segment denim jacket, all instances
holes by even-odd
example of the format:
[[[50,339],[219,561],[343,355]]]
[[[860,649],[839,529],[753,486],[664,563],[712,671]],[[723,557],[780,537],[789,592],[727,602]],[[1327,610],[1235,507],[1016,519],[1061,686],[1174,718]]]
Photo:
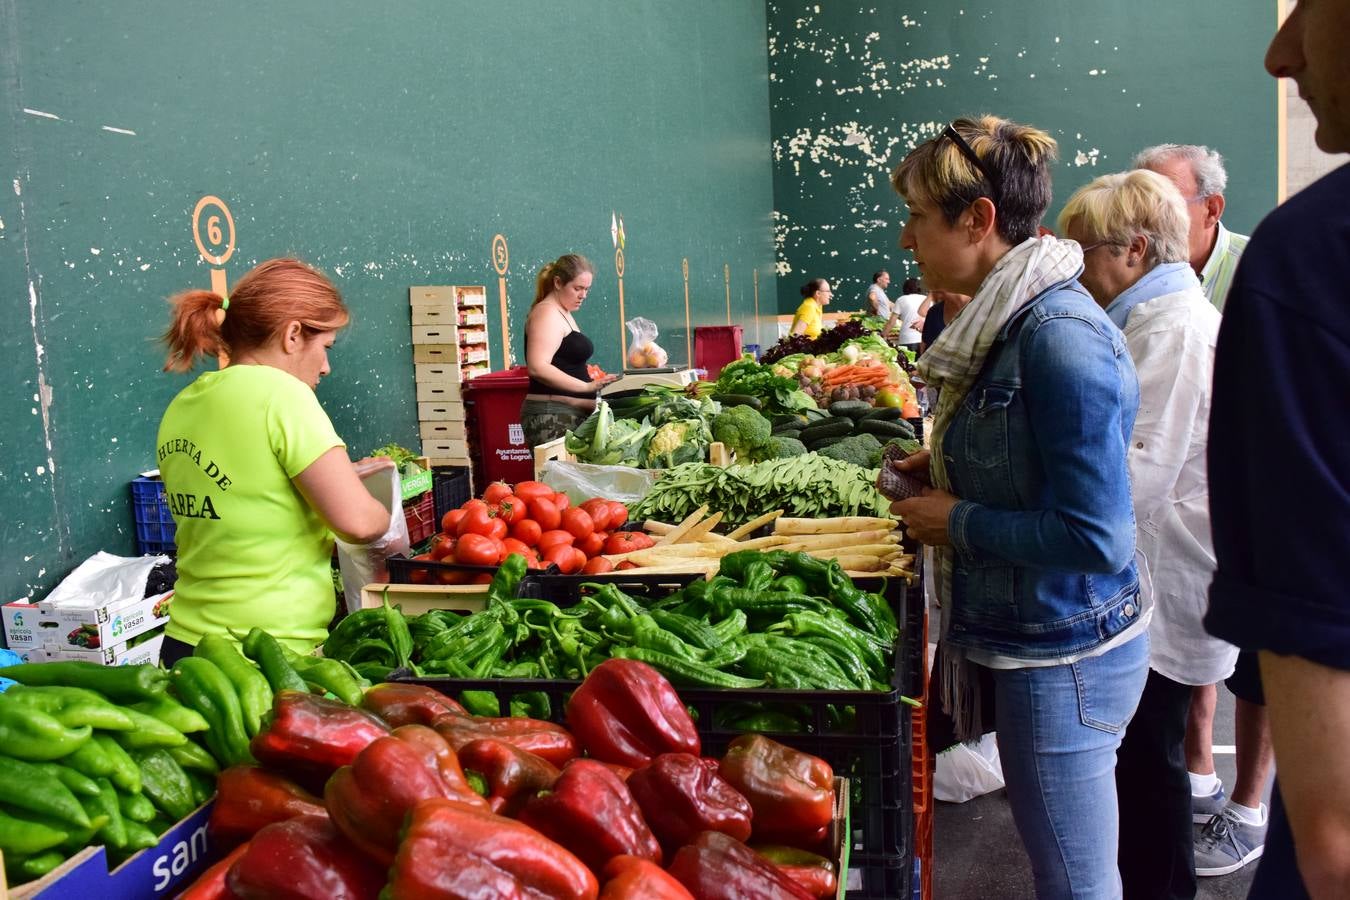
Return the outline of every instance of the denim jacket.
[[[1139,401],[1138,381],[1123,335],[1075,280],[1051,287],[1013,315],[990,350],[982,371],[944,435],[942,450],[953,494],[961,498],[949,516],[949,536],[954,551],[949,640],[955,645],[1022,659],[1049,659],[1090,651],[1122,631],[1141,615],[1127,449]]]

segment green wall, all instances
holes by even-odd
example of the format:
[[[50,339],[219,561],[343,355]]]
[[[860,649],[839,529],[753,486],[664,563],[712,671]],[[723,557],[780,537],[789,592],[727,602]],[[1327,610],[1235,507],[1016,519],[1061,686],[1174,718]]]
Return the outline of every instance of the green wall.
[[[210,284],[210,269],[194,246],[189,218],[199,197],[216,194],[232,211],[238,242],[225,270],[235,279],[260,259],[297,253],[334,275],[354,311],[354,324],[340,340],[319,396],[354,452],[389,441],[418,445],[406,289],[413,284],[487,284],[494,317],[493,367],[501,367],[490,242],[500,231],[509,241],[508,287],[517,348],[537,266],[563,252],[582,252],[597,264],[595,288],[579,316],[607,370],[619,367],[619,329],[611,213],[625,219],[625,311],[657,320],[673,360],[685,357],[683,259],[688,259],[694,324],[726,324],[728,266],[733,319],[753,334],[754,271],[767,307],[775,296],[765,9],[761,2],[664,2],[407,0],[392,4],[338,0],[214,3],[150,0],[121,3],[0,0],[0,147],[6,171],[0,196],[0,307],[8,324],[0,333],[0,503],[0,599],[40,595],[93,551],[134,552],[127,482],[152,464],[154,435],[162,409],[188,378],[163,374],[155,337],[166,321],[168,294]]]
[[[861,309],[863,292],[874,270],[887,267],[898,282],[912,261],[896,247],[903,207],[889,185],[888,173],[917,143],[935,135],[954,117],[987,112],[1044,127],[1059,140],[1061,161],[1055,171],[1055,198],[1047,224],[1074,189],[1098,175],[1125,169],[1136,151],[1158,142],[1205,143],[1225,154],[1229,175],[1227,225],[1245,234],[1276,204],[1276,83],[1262,69],[1264,50],[1275,29],[1275,2],[1142,0],[1132,3],[1056,0],[849,4],[768,0],[779,306],[786,313],[800,302],[798,287],[812,277],[835,280],[834,309]]]

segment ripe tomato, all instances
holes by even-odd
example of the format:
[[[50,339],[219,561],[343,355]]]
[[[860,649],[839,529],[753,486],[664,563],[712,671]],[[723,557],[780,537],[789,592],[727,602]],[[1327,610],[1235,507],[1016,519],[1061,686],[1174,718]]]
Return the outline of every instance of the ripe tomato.
[[[514,491],[515,495],[528,501],[540,498],[552,498],[555,492],[549,486],[537,481],[524,481],[517,484]]]
[[[467,511],[470,511],[474,509],[482,509],[486,510],[488,504],[484,501],[480,499],[472,499],[463,504],[461,508]]]
[[[478,585],[486,585],[491,584],[495,577],[490,573],[483,572],[472,576],[468,583]]]
[[[632,532],[634,536],[633,539],[637,546],[637,549],[649,549],[655,545],[655,539],[650,535],[641,531]]]
[[[604,553],[609,555],[625,553],[645,549],[637,539],[641,533],[637,532],[614,532],[607,539],[604,546]]]
[[[508,535],[509,529],[507,523],[503,520],[499,518],[490,518],[486,535],[499,541],[504,540]]]
[[[614,568],[617,570],[625,570],[638,568],[636,564],[629,560],[623,560]]]
[[[436,573],[437,579],[437,583],[443,585],[461,585],[466,583],[470,574],[464,570],[452,569],[447,569]]]
[[[483,505],[471,508],[467,508],[464,516],[457,525],[456,535],[461,538],[468,534],[488,535],[492,528],[491,524],[494,520],[490,517],[487,506]],[[469,501],[473,503],[478,501]]]
[[[526,502],[512,494],[506,494],[494,507],[490,507],[493,511],[495,516],[510,524],[519,519],[523,518],[527,515]]]
[[[560,512],[569,508],[570,508],[571,504],[570,498],[567,494],[560,492],[553,494],[553,500]]]
[[[457,527],[459,523],[466,515],[466,510],[460,508],[447,511],[442,518],[441,525],[441,531],[451,535],[457,534]]]
[[[537,553],[532,551],[525,555],[526,565],[527,569],[538,569],[542,568],[542,563],[540,558]]]
[[[504,496],[512,495],[512,490],[509,484],[502,481],[498,481],[489,485],[482,496],[483,501],[490,505],[499,504]]]
[[[617,529],[626,523],[628,519],[628,510],[626,505],[618,501],[609,501],[610,514],[609,529],[612,530]]]
[[[602,556],[598,556],[588,560],[581,570],[583,574],[603,574],[614,570],[614,564]]]
[[[503,540],[504,555],[508,556],[512,554],[518,554],[527,556],[533,553],[533,550],[523,542],[513,537],[508,537]]]
[[[541,498],[529,500],[528,507],[531,518],[538,522],[541,528],[545,531],[553,530],[559,528],[561,520],[560,512],[551,498]]]
[[[536,547],[543,531],[538,522],[528,518],[516,519],[510,526],[510,535],[530,547]]]
[[[583,509],[577,508],[564,509],[560,517],[560,524],[562,528],[570,533],[579,540],[590,536],[595,530],[594,522],[590,515]]]
[[[542,533],[537,545],[540,553],[546,555],[549,550],[558,545],[570,546],[574,544],[575,538],[570,532],[560,529],[556,529]]]
[[[456,540],[451,534],[443,533],[439,533],[433,537],[427,556],[434,560],[440,560],[452,556]]]
[[[591,516],[596,531],[608,531],[611,526],[611,512],[609,506],[609,501],[601,498],[594,498],[584,502],[580,508],[586,511]]]
[[[470,532],[463,535],[456,546],[455,555],[455,562],[464,565],[495,566],[500,562],[502,555],[502,542],[486,536]]]
[[[409,575],[410,582],[414,584],[426,584],[429,579],[430,570],[425,567],[415,567],[410,570]],[[412,557],[412,562],[431,562],[436,559],[432,554],[426,553]]]
[[[598,555],[603,551],[608,534],[602,531],[594,531],[585,538],[577,540],[574,545],[589,557],[594,557]]]
[[[586,562],[585,555],[579,550],[574,547],[560,544],[549,549],[544,555],[544,561],[555,563],[563,574],[574,574],[582,569]]]

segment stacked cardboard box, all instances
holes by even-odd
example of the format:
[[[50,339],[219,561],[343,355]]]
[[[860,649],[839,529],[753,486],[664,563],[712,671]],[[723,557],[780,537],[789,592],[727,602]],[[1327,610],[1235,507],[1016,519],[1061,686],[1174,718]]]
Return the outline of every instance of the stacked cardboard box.
[[[415,286],[410,288],[412,338],[419,425],[423,452],[433,466],[470,466],[466,417],[461,388],[465,381],[490,370],[486,313],[486,288],[482,286]]]

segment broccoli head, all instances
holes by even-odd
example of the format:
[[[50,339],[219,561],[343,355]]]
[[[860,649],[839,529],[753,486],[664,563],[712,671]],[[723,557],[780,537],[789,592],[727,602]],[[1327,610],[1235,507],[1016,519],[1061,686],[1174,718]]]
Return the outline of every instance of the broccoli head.
[[[820,455],[848,462],[863,468],[875,468],[871,462],[872,455],[881,449],[881,443],[876,436],[869,433],[864,433],[847,437],[816,452]]]
[[[768,420],[751,406],[739,405],[724,409],[712,419],[712,433],[714,440],[721,442],[740,457],[755,457],[763,446],[768,443],[771,435],[771,426]]]
[[[761,454],[768,459],[776,459],[803,455],[808,452],[804,444],[799,439],[783,436],[772,436],[766,448],[768,449]]]
[[[871,454],[868,468],[877,468],[881,467],[882,456],[888,446],[896,445],[904,449],[906,456],[917,452],[923,448],[921,442],[915,439],[892,439]]]

